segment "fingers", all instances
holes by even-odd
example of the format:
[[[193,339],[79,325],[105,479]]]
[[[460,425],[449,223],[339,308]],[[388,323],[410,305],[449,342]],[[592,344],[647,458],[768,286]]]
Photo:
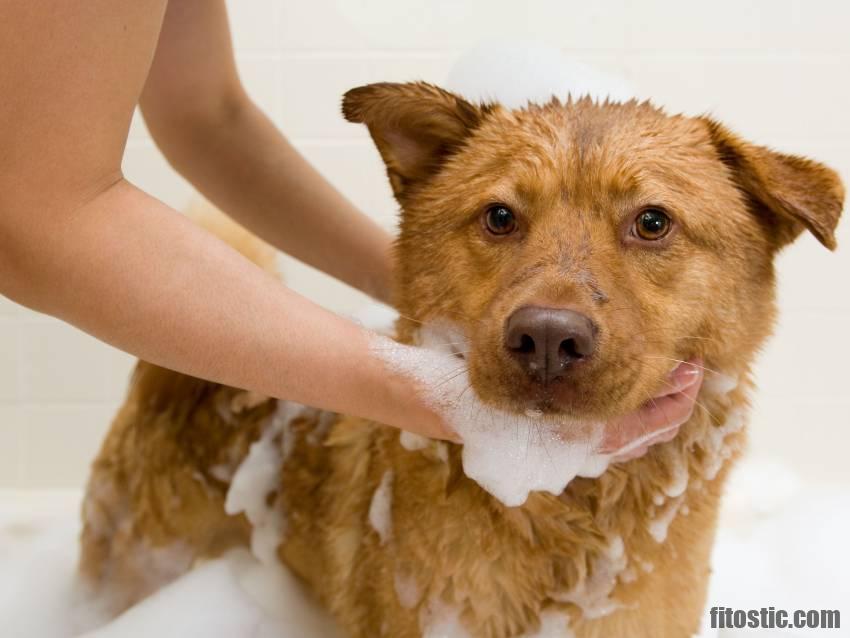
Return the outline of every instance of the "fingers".
[[[703,369],[699,362],[682,362],[668,376],[662,389],[637,410],[607,423],[599,453],[613,455],[615,461],[623,461],[645,454],[650,446],[670,440],[676,436],[680,427],[691,417],[703,377]],[[393,420],[402,429],[421,436],[458,443],[463,443],[462,439],[438,408],[429,407],[429,402],[415,399],[416,409],[407,414],[407,418]]]
[[[420,404],[415,411],[418,416],[414,419],[412,412],[409,418],[402,421],[398,427],[402,430],[432,439],[443,440],[455,443],[461,443],[463,442],[459,435],[445,419],[437,412],[430,408],[425,404]]]
[[[601,453],[612,454],[633,458],[632,452],[645,452],[649,445],[672,439],[680,426],[688,420],[692,414],[703,376],[703,369],[692,363],[684,363],[677,367],[670,376],[660,395],[651,399],[636,411],[607,423],[601,449]]]

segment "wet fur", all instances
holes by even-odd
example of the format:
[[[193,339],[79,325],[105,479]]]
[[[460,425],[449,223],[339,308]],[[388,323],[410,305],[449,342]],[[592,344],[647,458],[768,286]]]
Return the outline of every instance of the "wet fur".
[[[501,638],[535,631],[545,610],[569,613],[571,629],[578,638],[682,638],[696,633],[705,599],[718,506],[727,473],[744,444],[744,431],[735,426],[746,411],[752,359],[770,332],[774,316],[773,256],[806,227],[830,248],[844,195],[836,174],[821,165],[749,145],[708,119],[668,116],[648,104],[555,103],[513,112],[494,105],[478,107],[428,84],[372,85],[348,93],[344,107],[347,118],[367,124],[383,157],[402,213],[395,302],[401,313],[396,338],[415,344],[421,322],[450,319],[470,336],[469,370],[474,390],[485,401],[513,411],[536,392],[507,361],[500,342],[504,316],[527,303],[565,304],[593,315],[603,331],[600,361],[575,383],[581,392],[556,397],[573,416],[602,417],[634,409],[657,387],[669,365],[648,359],[652,353],[671,358],[701,357],[707,367],[739,379],[728,394],[707,376],[696,412],[674,440],[654,446],[644,457],[610,467],[599,479],[575,479],[561,496],[535,492],[522,507],[506,508],[463,475],[458,446],[437,441],[413,452],[401,446],[397,430],[356,418],[305,411],[283,432],[292,448],[269,502],[285,511],[286,531],[278,558],[301,577],[351,637],[421,636],[421,622],[437,602],[455,611],[472,637]],[[227,470],[234,471],[277,410],[277,402],[181,375],[142,362],[94,466],[85,502],[81,571],[94,588],[111,593],[116,611],[129,606],[200,559],[249,542],[251,526],[244,516],[226,516]],[[648,197],[660,198],[684,217],[687,227],[665,252],[650,252],[620,243],[619,228]],[[624,540],[626,563],[605,586],[618,609],[591,619],[563,595],[590,582],[608,564],[607,549],[615,537]],[[524,212],[528,230],[521,241],[494,243],[480,232],[479,211],[495,197]],[[384,544],[367,519],[374,491],[391,470],[392,531]],[[678,508],[663,543],[652,537],[649,525],[672,508]],[[395,579],[414,580],[419,594],[412,607],[399,601]],[[663,493],[683,465],[690,480],[680,497]],[[244,252],[268,268],[268,253],[256,244]],[[181,560],[156,561],[157,554],[171,548]]]

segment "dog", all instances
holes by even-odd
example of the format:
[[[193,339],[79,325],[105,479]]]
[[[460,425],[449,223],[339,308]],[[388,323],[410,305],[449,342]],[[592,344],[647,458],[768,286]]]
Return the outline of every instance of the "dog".
[[[457,635],[490,638],[555,635],[579,638],[684,638],[698,632],[709,576],[709,560],[723,485],[744,444],[753,357],[771,333],[775,312],[774,256],[806,229],[832,250],[845,192],[837,173],[818,163],[748,143],[708,117],[671,116],[647,102],[553,101],[511,110],[496,104],[474,104],[428,83],[383,84],[354,88],[343,97],[344,117],[366,125],[383,160],[402,214],[396,249],[394,304],[399,312],[394,341],[376,342],[376,356],[382,356],[380,344],[424,345],[433,326],[450,326],[453,357],[467,381],[463,400],[513,420],[520,451],[539,423],[602,423],[636,410],[662,395],[672,369],[691,361],[705,375],[686,422],[635,453],[613,459],[594,475],[576,476],[558,493],[534,490],[519,504],[506,505],[464,472],[464,446],[405,434],[381,424],[304,407],[208,382],[139,362],[127,397],[93,465],[83,508],[80,571],[92,588],[108,593],[117,612],[189,569],[194,561],[246,545],[263,561],[281,561],[303,581],[348,635],[365,638]],[[270,269],[271,251],[241,234],[232,240],[249,258]]]

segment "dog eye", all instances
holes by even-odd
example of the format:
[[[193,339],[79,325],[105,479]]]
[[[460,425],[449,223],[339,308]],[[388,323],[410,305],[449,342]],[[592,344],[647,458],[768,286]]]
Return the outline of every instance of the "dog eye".
[[[487,230],[494,235],[506,235],[514,232],[517,228],[517,221],[515,215],[510,209],[500,204],[491,206],[486,210],[484,222]]]
[[[663,210],[656,208],[647,208],[640,213],[635,220],[634,231],[639,238],[650,241],[658,240],[664,237],[669,233],[672,226],[672,220]]]

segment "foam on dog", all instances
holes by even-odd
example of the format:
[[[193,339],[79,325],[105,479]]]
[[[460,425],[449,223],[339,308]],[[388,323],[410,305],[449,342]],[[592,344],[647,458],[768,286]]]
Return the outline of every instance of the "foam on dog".
[[[613,455],[598,453],[604,430],[602,423],[569,421],[532,411],[522,414],[507,412],[482,403],[471,388],[465,361],[455,353],[465,350],[465,339],[458,329],[446,321],[425,325],[421,331],[419,347],[403,345],[383,337],[374,338],[372,350],[392,370],[413,378],[420,382],[432,407],[437,410],[463,441],[462,461],[465,473],[508,507],[523,505],[531,491],[545,491],[558,495],[577,476],[596,477],[604,472],[615,455],[628,450],[624,448]],[[409,450],[421,449],[421,442],[402,433],[402,444]],[[636,440],[627,447],[641,445]]]

